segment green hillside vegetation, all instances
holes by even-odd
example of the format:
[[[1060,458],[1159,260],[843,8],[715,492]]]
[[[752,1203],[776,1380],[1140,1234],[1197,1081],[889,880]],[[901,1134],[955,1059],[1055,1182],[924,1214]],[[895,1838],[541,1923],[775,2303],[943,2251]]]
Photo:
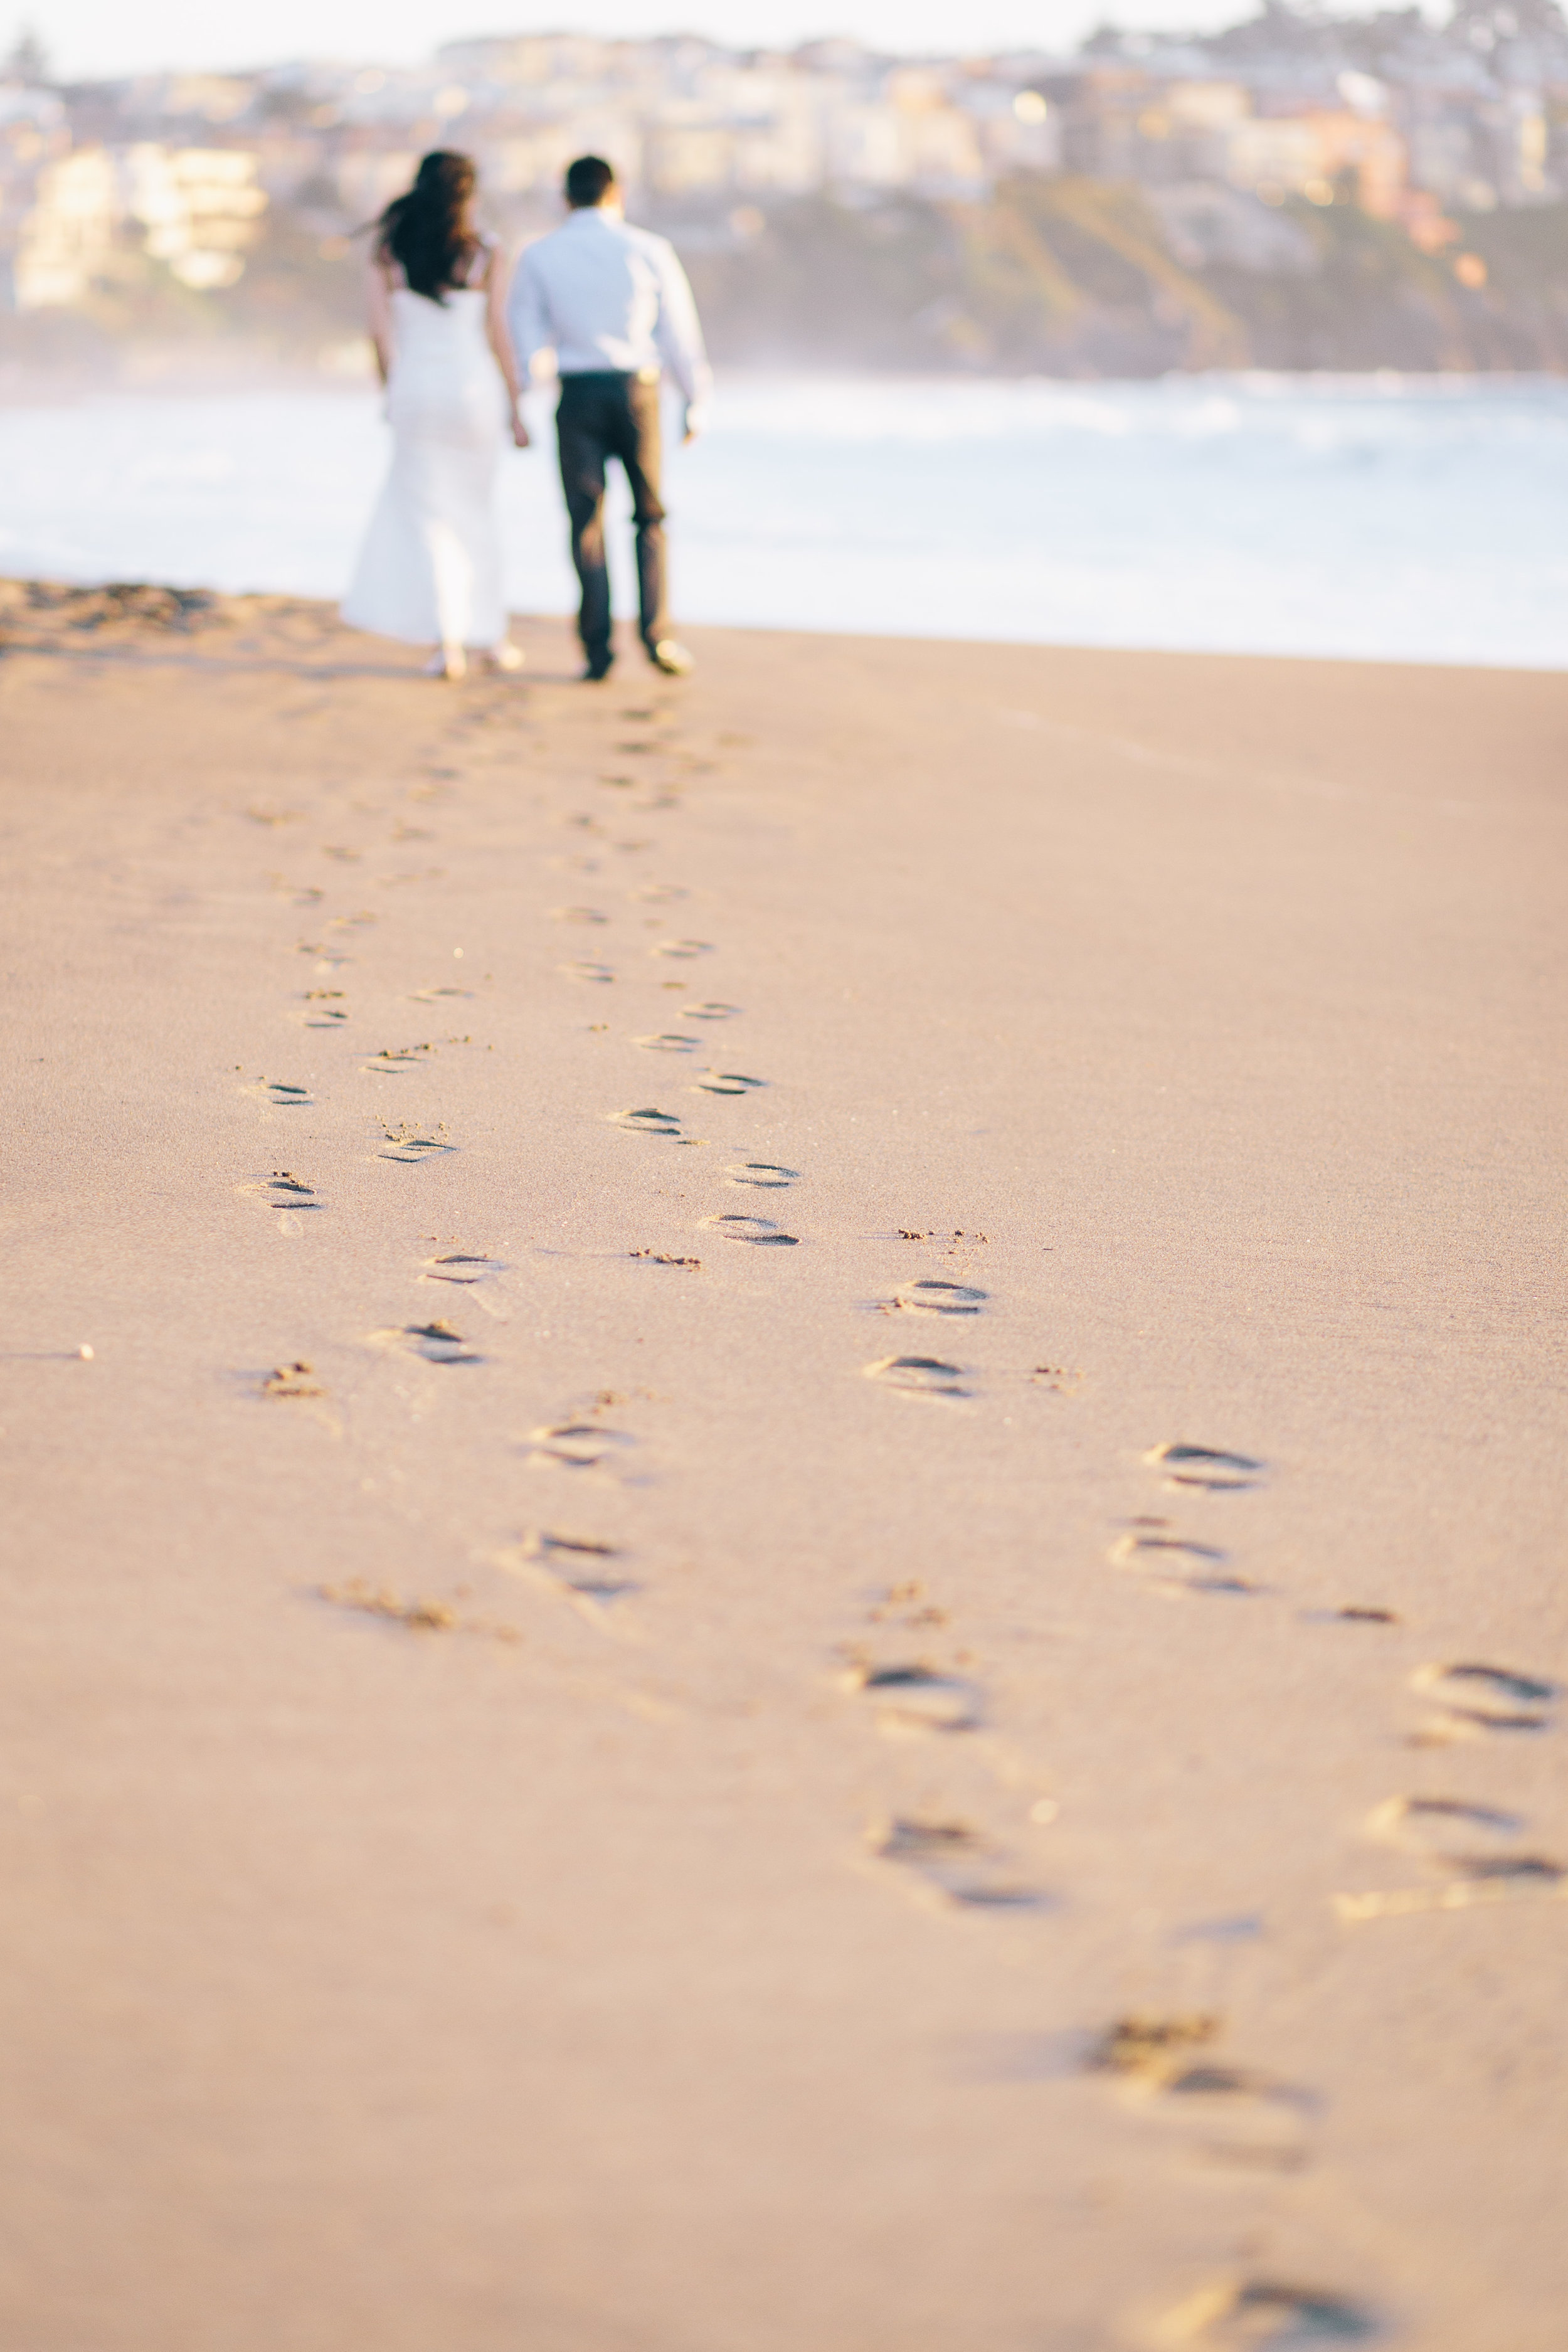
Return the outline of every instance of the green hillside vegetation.
[[[1436,257],[1419,250],[1399,225],[1369,217],[1342,188],[1331,206],[1289,199],[1279,210],[1309,256],[1304,266],[1259,269],[1219,262],[1192,268],[1176,259],[1154,207],[1139,187],[1068,174],[1016,174],[986,204],[933,204],[901,198],[868,206],[815,197],[773,206],[759,235],[724,247],[709,230],[683,237],[680,221],[668,226],[687,255],[717,356],[733,362],[985,369],[1071,374],[1146,374],[1184,368],[1482,370],[1568,368],[1568,204],[1461,216],[1459,244]],[[1457,251],[1477,254],[1488,266],[1484,289],[1462,287],[1451,266]]]
[[[1568,203],[1462,215],[1459,243],[1434,257],[1418,250],[1398,225],[1370,218],[1342,188],[1331,205],[1289,200],[1275,212],[1295,261],[1266,268],[1178,259],[1153,201],[1138,186],[1069,174],[1016,173],[983,203],[798,197],[740,215],[715,207],[651,220],[673,237],[689,265],[716,358],[731,364],[1137,376],[1184,369],[1568,370]],[[194,293],[126,239],[79,310],[0,317],[0,361],[111,373],[126,344],[245,348],[260,363],[300,364],[362,332],[362,252],[320,208],[273,207],[239,284],[226,292]],[[1452,265],[1460,251],[1485,262],[1484,287],[1461,285]]]

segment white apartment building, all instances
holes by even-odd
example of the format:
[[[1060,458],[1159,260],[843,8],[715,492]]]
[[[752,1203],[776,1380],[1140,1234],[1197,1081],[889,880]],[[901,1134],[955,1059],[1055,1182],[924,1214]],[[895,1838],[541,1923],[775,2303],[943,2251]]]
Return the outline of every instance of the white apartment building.
[[[124,148],[83,147],[46,166],[37,175],[31,205],[21,221],[13,265],[13,299],[18,310],[67,307],[85,299],[127,237],[151,258],[165,263],[178,281],[195,290],[221,289],[236,283],[244,271],[246,252],[258,237],[268,198],[258,182],[256,155],[239,150],[167,147],[142,142]]]

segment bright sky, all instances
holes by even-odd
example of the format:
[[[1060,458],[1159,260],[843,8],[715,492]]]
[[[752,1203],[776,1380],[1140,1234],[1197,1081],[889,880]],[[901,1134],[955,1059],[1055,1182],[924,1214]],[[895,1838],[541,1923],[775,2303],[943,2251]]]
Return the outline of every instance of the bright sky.
[[[29,22],[43,35],[56,72],[73,79],[154,69],[239,68],[300,57],[366,58],[387,64],[422,62],[440,41],[470,34],[559,30],[637,37],[689,29],[736,46],[784,46],[826,34],[843,34],[889,50],[979,51],[1009,47],[1068,47],[1104,18],[1144,27],[1214,26],[1254,14],[1250,0],[967,0],[961,8],[951,0],[558,0],[547,9],[500,0],[471,0],[472,8],[428,0],[270,0],[264,9],[216,5],[203,0],[0,0],[0,48],[7,49]]]

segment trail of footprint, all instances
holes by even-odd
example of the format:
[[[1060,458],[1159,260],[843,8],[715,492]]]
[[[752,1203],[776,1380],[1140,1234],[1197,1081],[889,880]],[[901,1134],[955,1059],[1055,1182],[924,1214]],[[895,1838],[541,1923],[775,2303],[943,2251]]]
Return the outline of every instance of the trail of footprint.
[[[739,1213],[724,1214],[710,1215],[701,1220],[702,1225],[731,1240],[762,1246],[798,1246],[797,1237],[784,1232],[766,1219]]]
[[[900,1355],[882,1358],[863,1368],[865,1377],[903,1394],[942,1399],[966,1399],[973,1392],[963,1384],[966,1377],[963,1368],[948,1361],[926,1356]]]
[[[1147,1578],[1150,1588],[1168,1596],[1197,1591],[1235,1594],[1251,1593],[1258,1589],[1248,1579],[1223,1572],[1228,1555],[1220,1549],[1171,1534],[1127,1534],[1113,1544],[1107,1557],[1115,1567],[1135,1570]]]
[[[1204,2287],[1167,2312],[1154,2326],[1151,2340],[1157,2346],[1191,2346],[1206,2352],[1314,2352],[1321,2346],[1370,2341],[1384,2331],[1372,2308],[1338,2292],[1296,2283],[1256,2278],[1221,2282]]]
[[[798,1171],[778,1164],[748,1161],[728,1164],[723,1171],[726,1181],[731,1184],[763,1189],[787,1189],[798,1180]]]
[[[1168,1484],[1218,1492],[1242,1490],[1257,1486],[1267,1465],[1235,1452],[1176,1442],[1166,1442],[1152,1449],[1143,1458],[1148,1465],[1164,1471]]]
[[[1481,1663],[1434,1663],[1418,1667],[1411,1677],[1411,1686],[1425,1702],[1427,1718],[1425,1741],[1485,1737],[1489,1734],[1536,1733],[1552,1727],[1553,1704],[1561,1694],[1561,1686],[1553,1681]]]

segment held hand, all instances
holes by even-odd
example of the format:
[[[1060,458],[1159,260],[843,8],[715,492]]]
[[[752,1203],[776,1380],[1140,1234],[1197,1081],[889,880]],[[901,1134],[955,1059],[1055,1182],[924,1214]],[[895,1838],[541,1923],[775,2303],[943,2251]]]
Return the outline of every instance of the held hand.
[[[700,437],[706,422],[705,414],[694,405],[689,404],[684,411],[682,446],[689,446]]]

